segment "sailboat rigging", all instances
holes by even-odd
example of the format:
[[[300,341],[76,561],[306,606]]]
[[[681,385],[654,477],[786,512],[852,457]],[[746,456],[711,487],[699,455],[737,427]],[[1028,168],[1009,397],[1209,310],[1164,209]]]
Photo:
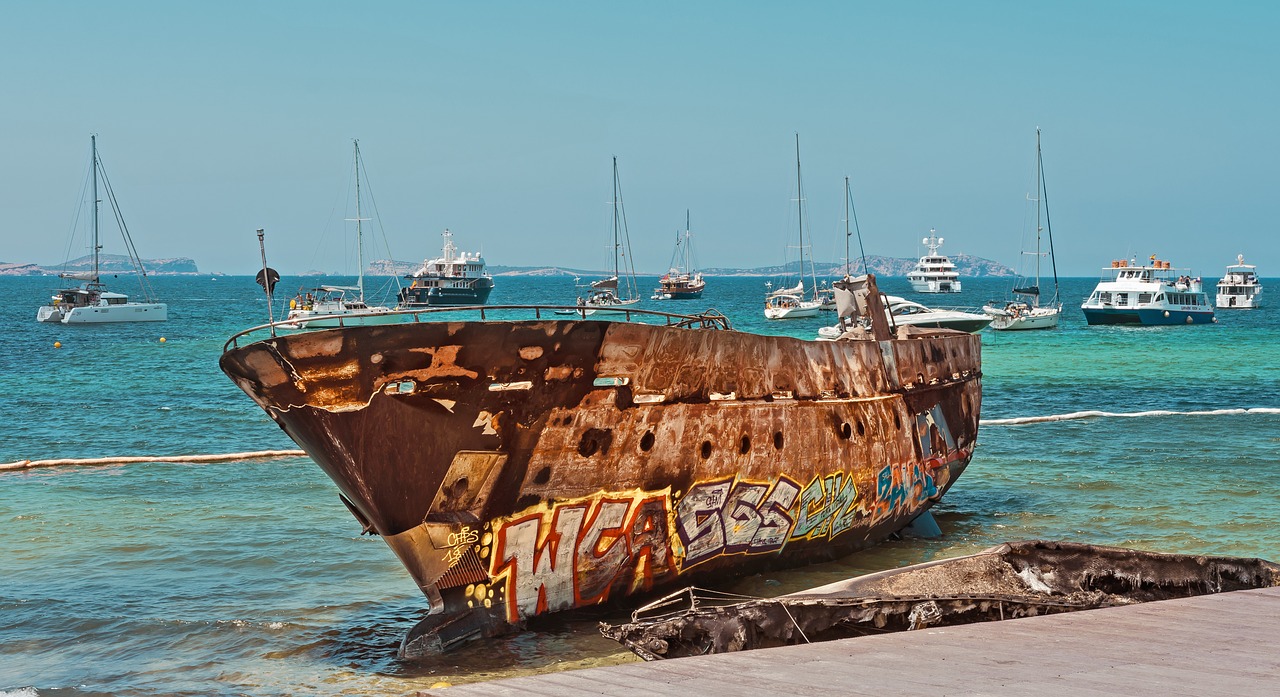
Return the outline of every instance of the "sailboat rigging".
[[[623,311],[641,301],[638,293],[621,190],[618,166],[616,155],[613,160],[612,233],[613,275],[590,283],[586,297],[579,296],[577,300],[578,310],[559,311],[563,313],[588,315],[598,312]]]
[[[700,299],[706,284],[701,273],[696,271],[692,251],[690,225],[690,213],[687,208],[684,234],[677,233],[676,243],[668,273],[661,277],[659,288],[655,290],[652,299]]]
[[[805,290],[803,281],[805,240],[804,239],[804,202],[798,134],[796,135],[797,202],[799,227],[799,264],[797,285],[768,291],[765,298],[764,316],[768,319],[790,319],[816,316],[822,305],[818,299],[809,300],[805,299]],[[810,274],[816,294],[817,286],[811,263]]]
[[[291,301],[284,327],[290,329],[322,328],[343,326],[393,323],[400,320],[393,310],[385,306],[369,306],[365,300],[363,248],[363,230],[362,223],[371,219],[363,217],[361,194],[361,177],[362,163],[358,138],[354,143],[355,217],[344,220],[356,223],[358,277],[356,286],[322,285],[310,291],[300,293]]]
[[[91,138],[92,218],[91,269],[87,272],[63,272],[59,277],[83,281],[78,287],[61,289],[52,296],[50,304],[38,308],[36,320],[42,322],[58,322],[66,324],[110,323],[167,320],[167,305],[155,301],[142,260],[138,255],[125,223],[112,187],[99,157],[96,145],[96,133]],[[139,281],[146,302],[131,302],[126,294],[108,291],[101,279],[100,207],[99,184],[100,180],[118,226],[123,236],[127,253]]]
[[[1024,261],[1031,256],[1034,271],[1029,275],[1019,277],[1012,290],[1013,297],[1001,307],[991,304],[984,306],[983,311],[993,318],[991,328],[997,330],[1017,330],[1048,329],[1057,327],[1061,312],[1056,264],[1053,254],[1053,243],[1041,148],[1041,130],[1036,128],[1036,193],[1033,200],[1036,204],[1035,233],[1035,252],[1021,252]],[[1046,301],[1042,301],[1041,283],[1041,261],[1045,255],[1051,260],[1054,286],[1053,295]],[[1046,233],[1049,249],[1047,253],[1041,251],[1042,232]],[[1044,226],[1042,228],[1042,209]]]

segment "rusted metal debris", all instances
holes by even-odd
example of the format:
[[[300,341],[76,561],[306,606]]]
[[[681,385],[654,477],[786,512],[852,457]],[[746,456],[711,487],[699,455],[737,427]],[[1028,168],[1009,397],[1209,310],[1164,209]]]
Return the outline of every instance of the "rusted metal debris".
[[[981,398],[979,338],[958,332],[898,332],[887,324],[873,277],[850,285],[864,319],[840,340],[823,342],[739,333],[713,317],[643,313],[667,324],[549,318],[549,308],[532,308],[526,321],[418,321],[275,336],[239,347],[239,335],[229,342],[220,366],[333,479],[364,531],[382,535],[430,601],[430,614],[407,636],[400,653],[407,657],[442,651],[471,638],[498,634],[535,615],[604,603],[761,570],[830,559],[873,544],[909,524],[942,496],[967,466],[976,441]]]
[[[1259,559],[1168,554],[1067,542],[1024,541],[999,545],[977,554],[867,575],[776,598],[728,601],[724,595],[688,588],[636,610],[630,624],[599,626],[603,635],[620,642],[646,660],[701,655],[863,636],[872,634],[1009,619],[1280,585],[1280,565]]]

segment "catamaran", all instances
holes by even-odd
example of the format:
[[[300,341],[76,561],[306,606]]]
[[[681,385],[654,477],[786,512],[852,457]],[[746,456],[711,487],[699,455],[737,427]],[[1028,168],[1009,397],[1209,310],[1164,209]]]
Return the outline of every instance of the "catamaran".
[[[95,133],[91,138],[92,217],[91,269],[86,272],[63,272],[59,277],[83,281],[78,287],[59,289],[51,298],[50,304],[38,308],[36,320],[42,322],[58,322],[66,324],[92,324],[167,320],[167,307],[165,303],[155,302],[142,261],[137,254],[115,196],[98,154]],[[125,242],[125,246],[140,283],[146,302],[131,302],[126,294],[108,291],[101,279],[99,224],[100,211],[99,186],[100,178]]]
[[[1158,259],[1152,254],[1149,265],[1139,265],[1136,260],[1112,260],[1110,268],[1103,270],[1104,276],[1088,299],[1081,306],[1089,325],[1114,324],[1163,325],[1186,324],[1199,324],[1215,322],[1213,305],[1209,303],[1201,278],[1190,276],[1189,272],[1173,278],[1174,273],[1188,270],[1172,268],[1169,261]]]

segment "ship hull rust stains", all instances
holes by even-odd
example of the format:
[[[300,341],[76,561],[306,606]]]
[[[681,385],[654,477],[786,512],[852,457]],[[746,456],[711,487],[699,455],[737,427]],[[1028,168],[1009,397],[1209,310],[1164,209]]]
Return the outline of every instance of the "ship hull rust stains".
[[[347,328],[274,337],[224,352],[220,365],[331,478],[364,530],[381,534],[431,602],[431,613],[402,645],[403,656],[440,651],[471,638],[492,635],[535,615],[609,602],[691,583],[834,558],[873,544],[906,526],[941,497],[968,464],[976,441],[981,395],[979,338],[945,331],[894,339],[817,342],[731,331],[610,321],[540,320],[433,322]]]

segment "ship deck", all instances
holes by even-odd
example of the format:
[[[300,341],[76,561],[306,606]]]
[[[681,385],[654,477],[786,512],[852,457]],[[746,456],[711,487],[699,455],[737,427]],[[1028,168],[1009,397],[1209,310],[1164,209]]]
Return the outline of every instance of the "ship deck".
[[[1018,694],[1055,695],[1234,695],[1271,693],[1280,678],[1280,625],[1274,619],[1280,611],[1279,587],[1240,591],[1081,612],[898,633],[806,645],[554,673],[451,687],[417,694],[456,697],[471,695],[542,695],[562,697],[585,695],[638,695],[684,697],[691,695],[909,695],[932,694],[963,695]]]

